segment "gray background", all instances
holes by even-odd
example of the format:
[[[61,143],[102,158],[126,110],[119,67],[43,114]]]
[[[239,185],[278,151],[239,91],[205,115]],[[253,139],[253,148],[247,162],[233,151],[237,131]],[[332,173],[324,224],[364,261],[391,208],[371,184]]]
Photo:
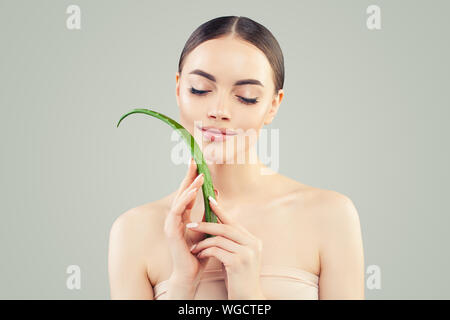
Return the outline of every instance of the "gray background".
[[[0,6],[1,59],[0,63],[1,147],[0,299],[109,299],[107,260],[109,230],[114,219],[130,208],[159,199],[177,189],[187,167],[170,162],[171,130],[165,123],[142,116],[131,117],[117,129],[116,124],[121,115],[135,107],[152,107],[179,120],[175,96],[175,74],[180,53],[188,37],[200,23],[219,16],[234,15],[247,16],[265,25],[277,38],[284,52],[286,69],[285,96],[275,121],[267,128],[280,128],[280,173],[307,184],[343,193],[352,199],[360,215],[366,266],[378,265],[382,271],[381,290],[366,290],[366,299],[449,299],[450,261],[447,245],[449,241],[449,125],[449,1],[442,1],[110,1],[1,1]],[[366,28],[366,7],[374,3],[381,7],[382,30],[371,31]],[[81,266],[81,290],[67,290],[66,285],[66,267],[72,264]],[[68,30],[66,9],[71,3],[81,6],[81,30]]]

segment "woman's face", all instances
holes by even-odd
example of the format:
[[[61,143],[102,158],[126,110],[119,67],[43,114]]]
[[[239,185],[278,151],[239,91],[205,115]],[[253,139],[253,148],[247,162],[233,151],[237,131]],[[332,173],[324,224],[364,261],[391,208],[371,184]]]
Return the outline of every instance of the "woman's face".
[[[277,111],[283,95],[282,89],[274,95],[273,71],[264,53],[248,42],[229,36],[228,37],[211,40],[202,43],[186,56],[181,77],[177,71],[176,97],[180,112],[180,122],[194,137],[201,149],[207,162],[220,163],[239,163],[250,148],[255,144],[261,128],[271,122]],[[228,129],[236,135],[229,135],[222,139],[202,133],[201,127],[211,127],[219,129]],[[250,83],[243,81],[251,79]]]

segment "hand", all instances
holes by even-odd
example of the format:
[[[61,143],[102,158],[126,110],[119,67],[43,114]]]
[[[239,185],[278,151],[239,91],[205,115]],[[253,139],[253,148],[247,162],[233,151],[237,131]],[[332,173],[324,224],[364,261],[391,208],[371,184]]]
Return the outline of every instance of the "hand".
[[[201,259],[215,257],[223,263],[227,275],[228,299],[232,300],[237,299],[265,299],[260,286],[260,278],[262,247],[262,241],[254,236],[241,225],[224,212],[218,204],[214,203],[214,199],[210,197],[209,199],[212,209],[218,218],[219,223],[201,222],[186,226],[192,230],[201,233],[207,233],[216,236],[202,240],[193,248],[191,252]]]
[[[190,222],[190,216],[191,210],[195,203],[196,196],[204,181],[203,175],[197,176],[197,167],[195,162],[192,158],[186,175],[182,182],[174,199],[164,224],[164,231],[168,244],[172,260],[173,269],[169,282],[169,287],[174,289],[171,296],[186,299],[192,298],[195,292],[194,288],[198,285],[202,271],[206,265],[207,260],[200,260],[191,253],[190,249],[192,245],[206,237],[202,234],[191,232],[184,226]],[[205,216],[202,220],[205,221]]]

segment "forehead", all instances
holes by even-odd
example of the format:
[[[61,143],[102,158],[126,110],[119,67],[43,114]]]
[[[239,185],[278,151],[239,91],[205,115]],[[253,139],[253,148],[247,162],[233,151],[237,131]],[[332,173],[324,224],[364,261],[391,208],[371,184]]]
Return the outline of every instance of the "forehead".
[[[227,37],[205,41],[194,49],[186,58],[182,71],[188,73],[195,69],[201,69],[215,76],[218,83],[229,84],[233,83],[237,80],[251,78],[256,79],[261,81],[265,87],[269,87],[271,78],[271,67],[264,53],[256,47],[250,43],[236,38]],[[191,77],[198,77],[196,74]]]

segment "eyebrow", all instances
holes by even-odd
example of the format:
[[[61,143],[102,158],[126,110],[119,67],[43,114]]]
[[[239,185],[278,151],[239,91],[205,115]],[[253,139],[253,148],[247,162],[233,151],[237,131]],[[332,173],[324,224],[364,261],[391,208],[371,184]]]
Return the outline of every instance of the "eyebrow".
[[[244,85],[249,84],[258,85],[264,87],[264,86],[259,80],[253,79],[242,79],[244,80],[239,80],[234,83],[233,86]],[[199,69],[196,69],[192,71],[188,74],[194,74],[202,76],[214,82],[216,82],[216,78],[212,75],[206,72]]]

